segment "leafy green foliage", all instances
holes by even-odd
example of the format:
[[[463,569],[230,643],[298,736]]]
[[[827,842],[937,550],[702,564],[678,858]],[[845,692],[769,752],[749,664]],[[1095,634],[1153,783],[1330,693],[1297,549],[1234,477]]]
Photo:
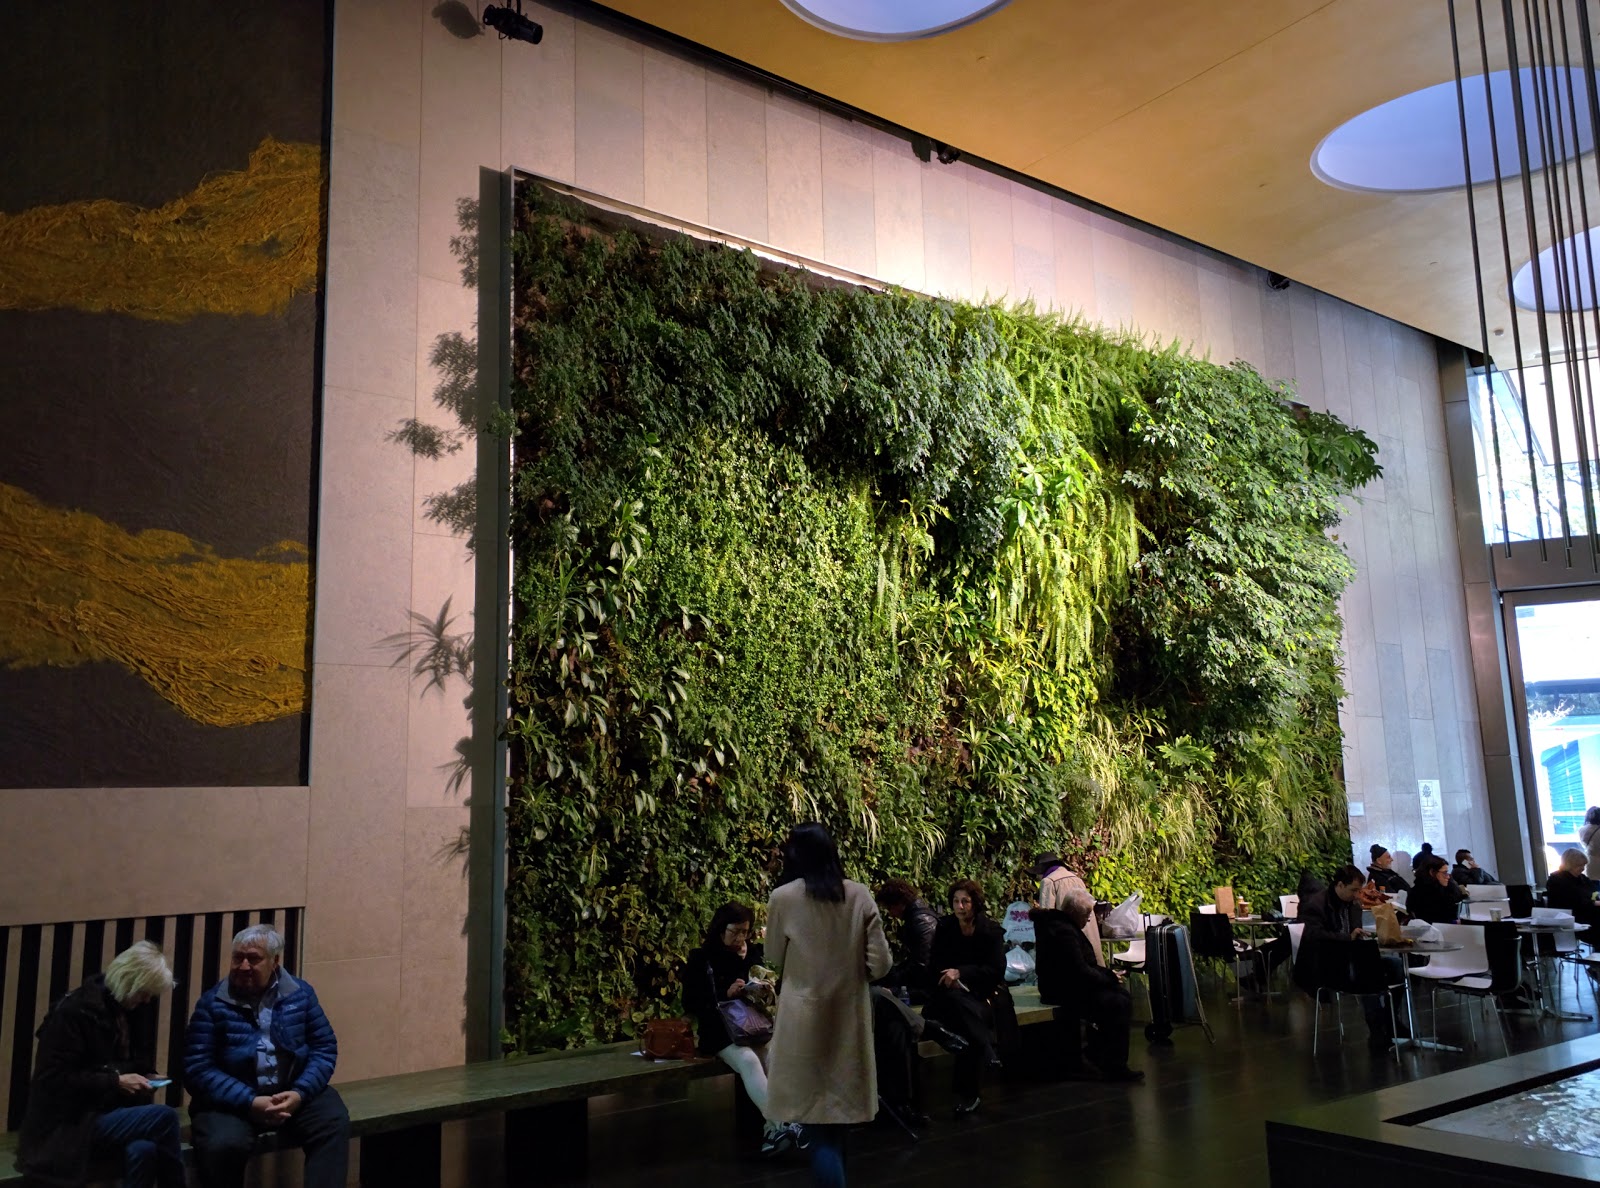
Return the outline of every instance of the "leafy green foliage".
[[[677,965],[722,900],[764,901],[788,825],[816,817],[836,831],[853,877],[907,876],[935,892],[954,876],[977,877],[998,901],[1027,890],[1026,863],[1044,847],[1068,853],[1102,896],[1143,890],[1150,905],[1185,909],[1222,881],[1261,901],[1348,857],[1341,773],[1337,599],[1352,570],[1334,539],[1339,497],[1377,474],[1373,443],[1326,415],[1297,416],[1281,392],[1246,366],[1218,367],[1040,314],[819,285],[724,248],[637,235],[535,191],[526,196],[515,239],[514,528],[508,996],[512,1043],[521,1048],[612,1038],[675,1002]]]

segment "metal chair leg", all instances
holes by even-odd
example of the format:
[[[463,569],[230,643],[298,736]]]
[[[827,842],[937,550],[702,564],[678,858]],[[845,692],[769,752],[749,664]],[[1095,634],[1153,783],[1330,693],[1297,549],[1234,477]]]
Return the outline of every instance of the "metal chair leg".
[[[1494,1013],[1499,1026],[1506,1055],[1510,1056],[1509,1031],[1505,1019],[1505,1013],[1500,1004],[1497,1000],[1492,1002]]]
[[[1396,1041],[1397,1023],[1392,995],[1386,993],[1385,996],[1390,1017],[1391,1023],[1390,1037],[1391,1041],[1390,1047],[1397,1065],[1401,1063],[1399,1045]]]

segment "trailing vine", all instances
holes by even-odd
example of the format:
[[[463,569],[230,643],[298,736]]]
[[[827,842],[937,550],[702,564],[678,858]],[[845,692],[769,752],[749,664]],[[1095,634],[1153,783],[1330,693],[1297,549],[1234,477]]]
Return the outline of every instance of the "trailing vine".
[[[1026,863],[1044,847],[1070,854],[1102,896],[1143,890],[1150,905],[1184,908],[1223,880],[1262,900],[1349,855],[1341,772],[1338,598],[1353,570],[1335,538],[1339,498],[1379,474],[1372,441],[1325,414],[1298,415],[1285,391],[1244,365],[1217,366],[1043,314],[826,285],[725,248],[648,233],[528,188],[515,232],[515,383],[507,430],[515,439],[508,997],[509,1043],[521,1049],[613,1038],[676,1003],[676,967],[719,901],[764,901],[788,825],[815,816],[835,829],[854,877],[904,876],[935,890],[955,876],[977,877],[997,899],[1023,890]]]

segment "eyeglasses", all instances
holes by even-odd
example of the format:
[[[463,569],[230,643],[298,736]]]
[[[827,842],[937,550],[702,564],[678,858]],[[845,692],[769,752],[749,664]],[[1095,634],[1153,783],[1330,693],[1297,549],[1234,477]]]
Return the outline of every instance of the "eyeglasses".
[[[724,933],[736,936],[749,936],[751,929],[749,925],[739,924],[730,924],[725,926]]]

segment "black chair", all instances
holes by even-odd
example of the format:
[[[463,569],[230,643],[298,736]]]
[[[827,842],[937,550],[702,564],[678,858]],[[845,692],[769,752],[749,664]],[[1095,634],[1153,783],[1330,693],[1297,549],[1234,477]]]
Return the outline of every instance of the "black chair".
[[[1193,956],[1227,963],[1233,968],[1236,997],[1241,993],[1238,968],[1241,959],[1248,957],[1255,959],[1262,975],[1262,986],[1266,985],[1267,965],[1265,954],[1261,950],[1237,941],[1229,917],[1220,914],[1202,913],[1196,909],[1191,913],[1190,932],[1190,943]]]
[[[1391,1036],[1397,1030],[1391,991],[1405,984],[1395,979],[1383,961],[1383,956],[1374,940],[1349,940],[1333,937],[1318,938],[1314,969],[1316,974],[1313,1055],[1317,1054],[1321,1028],[1321,1010],[1325,995],[1332,1001],[1342,1044],[1345,1028],[1338,1008],[1344,995],[1384,994],[1389,1011]],[[1395,1048],[1395,1060],[1399,1063],[1399,1050]]]
[[[1531,885],[1507,885],[1506,889],[1509,900],[1509,908],[1510,916],[1514,918],[1523,919],[1530,917],[1534,906],[1534,893]]]
[[[1506,1052],[1510,1055],[1509,1036],[1505,1021],[1506,1009],[1501,999],[1521,988],[1522,981],[1521,939],[1515,924],[1505,921],[1455,926],[1462,928],[1482,928],[1488,975],[1469,975],[1445,981],[1430,981],[1430,1010],[1437,1017],[1433,1001],[1436,990],[1443,989],[1462,996],[1492,1002]],[[1467,1018],[1472,1043],[1476,1043],[1475,1029],[1470,1011]]]
[[[1561,954],[1559,960],[1574,970],[1574,1006],[1581,996],[1581,972],[1588,974],[1592,996],[1600,1008],[1600,954],[1596,950],[1600,943],[1600,929],[1592,929],[1577,932],[1578,945],[1575,950]]]

